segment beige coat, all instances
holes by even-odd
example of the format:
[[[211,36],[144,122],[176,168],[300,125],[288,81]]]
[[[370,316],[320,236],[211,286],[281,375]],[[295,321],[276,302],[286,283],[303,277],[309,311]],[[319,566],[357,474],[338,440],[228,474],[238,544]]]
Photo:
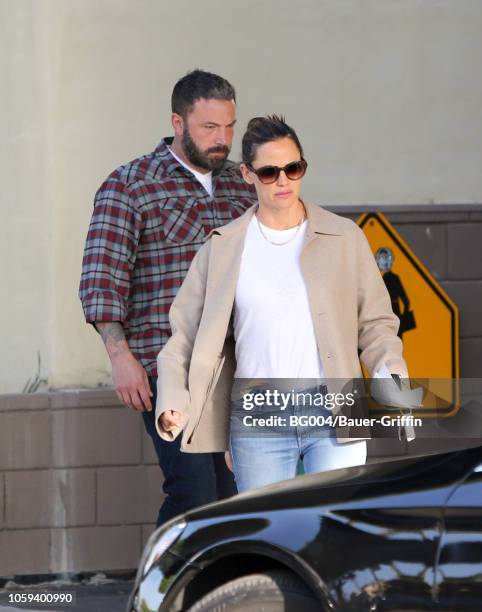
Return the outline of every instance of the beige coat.
[[[230,323],[246,230],[256,209],[252,208],[230,224],[213,231],[194,259],[170,310],[172,336],[158,356],[158,392],[156,410],[156,423],[159,434],[163,439],[172,440],[183,430],[181,448],[184,452],[211,452],[228,450],[230,398],[235,368],[234,345]],[[312,204],[305,203],[308,225],[305,242],[301,256],[301,269],[306,286],[323,369],[327,379],[348,379],[361,377],[360,358],[370,374],[385,364],[391,372],[408,378],[407,368],[402,356],[402,344],[397,335],[399,320],[393,313],[389,296],[365,236],[355,223]],[[182,412],[182,426],[170,432],[161,429],[158,418],[166,409]],[[348,441],[346,428],[337,432],[338,441]]]

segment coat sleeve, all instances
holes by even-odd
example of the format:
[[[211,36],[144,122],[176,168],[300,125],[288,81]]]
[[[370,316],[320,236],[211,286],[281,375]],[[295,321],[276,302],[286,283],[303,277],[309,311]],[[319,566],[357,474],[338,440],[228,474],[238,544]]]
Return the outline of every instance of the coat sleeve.
[[[399,319],[393,312],[389,295],[367,240],[363,232],[359,227],[355,226],[357,245],[358,275],[358,337],[361,360],[371,376],[385,366],[392,374],[397,374],[403,378],[408,378],[408,372],[406,364],[403,358],[403,345],[397,334],[399,326]]]
[[[157,360],[158,377],[157,386],[156,417],[156,427],[160,437],[168,441],[173,441],[182,430],[188,421],[190,408],[190,397],[188,379],[191,358],[195,340],[202,314],[206,291],[207,274],[211,241],[207,241],[200,249],[193,260],[187,274],[173,302],[169,312],[169,318],[172,334],[170,338],[159,354]],[[162,430],[159,423],[159,416],[167,410],[175,410],[182,414],[182,425],[168,432]]]

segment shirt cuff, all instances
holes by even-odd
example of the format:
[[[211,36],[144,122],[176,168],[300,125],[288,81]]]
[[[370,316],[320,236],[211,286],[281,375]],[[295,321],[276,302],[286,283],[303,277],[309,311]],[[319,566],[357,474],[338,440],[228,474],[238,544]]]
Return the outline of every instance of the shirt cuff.
[[[125,321],[127,310],[124,300],[118,295],[111,292],[100,292],[88,295],[82,302],[86,322],[93,323],[97,321],[110,322],[117,321],[121,323]]]

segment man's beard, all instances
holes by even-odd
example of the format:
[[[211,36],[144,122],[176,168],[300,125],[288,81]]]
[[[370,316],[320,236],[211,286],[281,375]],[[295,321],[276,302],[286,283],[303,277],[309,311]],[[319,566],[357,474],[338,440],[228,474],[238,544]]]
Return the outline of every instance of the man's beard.
[[[185,127],[182,137],[182,145],[184,154],[191,164],[209,171],[218,171],[222,169],[230,151],[230,147],[221,145],[209,148],[204,151],[199,149],[191,137],[188,130]],[[224,155],[220,156],[210,157],[209,153],[221,153]]]

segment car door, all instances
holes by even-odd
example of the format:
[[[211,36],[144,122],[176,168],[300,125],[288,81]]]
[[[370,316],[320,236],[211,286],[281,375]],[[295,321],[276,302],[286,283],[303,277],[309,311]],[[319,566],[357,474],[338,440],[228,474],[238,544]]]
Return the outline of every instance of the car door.
[[[466,477],[454,490],[448,500],[444,512],[444,530],[441,541],[437,571],[437,597],[441,610],[472,611],[482,611],[482,456],[479,462],[474,468],[470,470]]]

